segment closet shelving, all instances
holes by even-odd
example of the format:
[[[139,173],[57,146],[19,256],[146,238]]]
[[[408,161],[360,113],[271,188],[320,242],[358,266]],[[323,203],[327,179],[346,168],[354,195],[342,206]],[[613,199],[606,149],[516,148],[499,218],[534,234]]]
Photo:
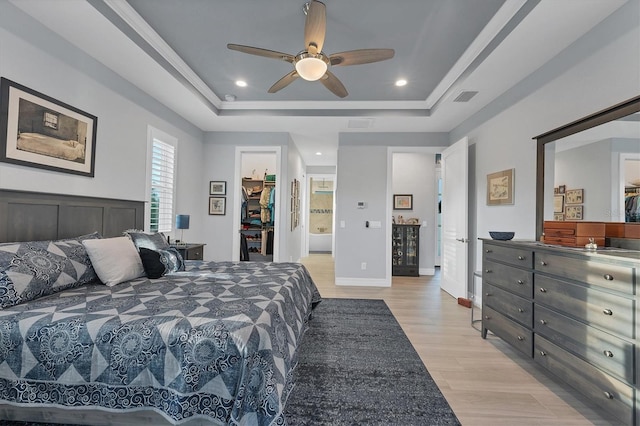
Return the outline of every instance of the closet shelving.
[[[267,190],[272,191],[275,187],[275,181],[260,180],[247,178],[242,178],[242,184],[243,190],[246,201],[243,207],[240,232],[241,240],[241,260],[262,261],[270,261],[274,258],[272,254],[273,224],[271,221],[267,222],[263,222],[264,217],[262,213],[263,207],[260,202],[264,191]],[[246,245],[246,251],[242,252]]]

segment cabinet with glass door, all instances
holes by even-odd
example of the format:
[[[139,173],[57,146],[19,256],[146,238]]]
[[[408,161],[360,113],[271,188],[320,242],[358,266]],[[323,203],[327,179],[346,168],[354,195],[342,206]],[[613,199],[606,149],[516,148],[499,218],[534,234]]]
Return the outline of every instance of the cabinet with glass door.
[[[392,228],[392,275],[397,276],[419,276],[419,233],[420,225],[412,225],[394,224]]]

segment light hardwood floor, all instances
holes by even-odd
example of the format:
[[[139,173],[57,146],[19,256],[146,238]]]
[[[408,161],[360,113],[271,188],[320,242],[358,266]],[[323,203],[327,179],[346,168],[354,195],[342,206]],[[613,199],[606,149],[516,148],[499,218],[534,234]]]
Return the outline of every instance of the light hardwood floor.
[[[479,333],[480,324],[471,325],[471,310],[457,304],[456,300],[440,289],[439,275],[415,277],[394,277],[391,288],[347,286],[336,286],[334,280],[334,264],[330,254],[313,254],[301,261],[310,272],[322,296],[328,298],[348,298],[383,299],[393,313],[462,424],[471,426],[526,425],[616,425],[593,409],[589,402],[571,389],[554,381],[530,359],[520,355],[500,339],[491,335],[484,341]]]

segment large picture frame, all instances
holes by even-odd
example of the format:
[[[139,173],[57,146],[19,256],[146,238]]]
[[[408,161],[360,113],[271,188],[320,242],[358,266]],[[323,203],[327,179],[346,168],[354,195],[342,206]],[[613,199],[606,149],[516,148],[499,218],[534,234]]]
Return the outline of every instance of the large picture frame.
[[[209,215],[226,215],[226,197],[209,197]]]
[[[413,210],[413,194],[393,194],[393,210]]]
[[[487,175],[487,205],[510,205],[514,204],[514,168],[502,171],[493,173]]]
[[[209,195],[226,195],[226,181],[210,181]]]
[[[5,78],[0,78],[0,161],[15,164],[49,170],[93,177],[95,172],[95,154],[97,127],[97,117],[93,115]]]

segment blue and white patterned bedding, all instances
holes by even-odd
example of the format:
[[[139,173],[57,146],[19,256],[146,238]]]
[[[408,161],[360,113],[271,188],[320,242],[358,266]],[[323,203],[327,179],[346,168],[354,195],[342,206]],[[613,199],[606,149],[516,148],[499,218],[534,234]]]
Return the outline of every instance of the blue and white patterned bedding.
[[[295,263],[213,262],[187,261],[187,271],[168,275],[156,280],[141,278],[110,287],[99,284],[88,284],[0,310],[0,403],[66,407],[92,407],[112,411],[151,409],[160,413],[173,423],[199,418],[215,424],[284,424],[283,408],[292,386],[292,375],[296,362],[298,346],[313,306],[320,301],[319,293],[304,266]]]

